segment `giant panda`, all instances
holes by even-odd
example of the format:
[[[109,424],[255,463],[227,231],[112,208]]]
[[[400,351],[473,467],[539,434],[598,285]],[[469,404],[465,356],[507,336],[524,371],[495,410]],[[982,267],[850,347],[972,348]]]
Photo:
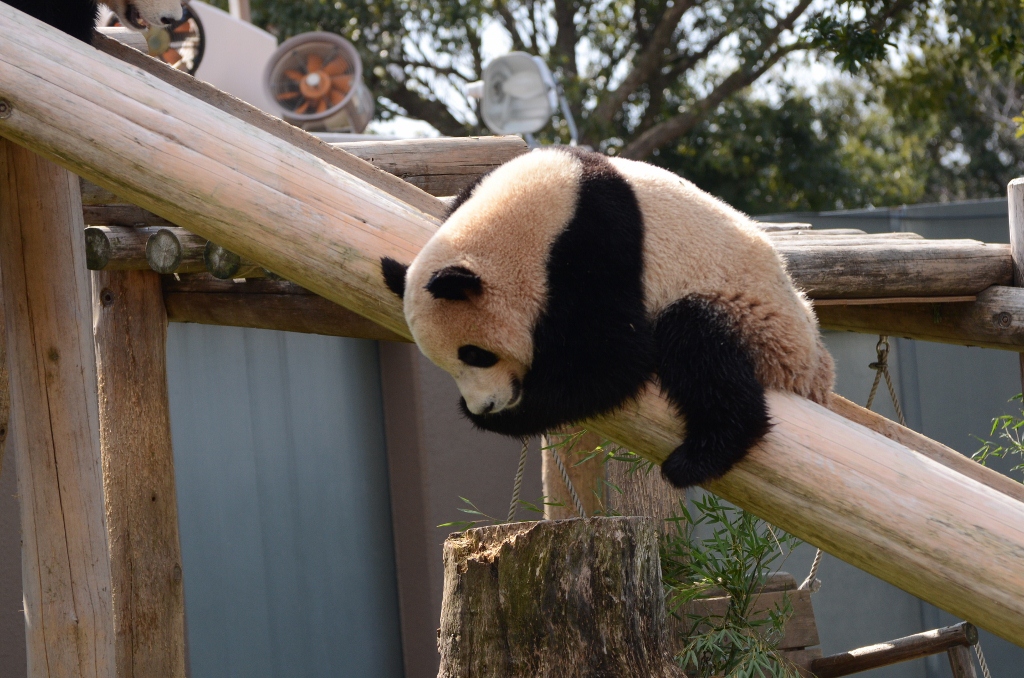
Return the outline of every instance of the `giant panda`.
[[[0,0],[5,3],[38,19],[84,42],[91,42],[97,15],[97,0]],[[105,4],[117,15],[122,25],[144,31],[148,25],[154,26],[171,25],[179,21],[182,16],[181,0],[103,0]]]
[[[464,414],[479,428],[513,436],[530,436],[605,413],[637,397],[652,379],[674,407],[685,426],[685,437],[662,465],[663,477],[679,488],[722,476],[770,429],[765,389],[791,391],[823,404],[830,397],[834,364],[822,343],[812,309],[790,279],[780,257],[761,230],[749,218],[676,175],[652,165],[576,149],[556,148],[532,151],[501,166],[455,198],[445,222],[409,265],[382,258],[382,273],[387,286],[404,300],[405,319],[421,352],[457,380]]]

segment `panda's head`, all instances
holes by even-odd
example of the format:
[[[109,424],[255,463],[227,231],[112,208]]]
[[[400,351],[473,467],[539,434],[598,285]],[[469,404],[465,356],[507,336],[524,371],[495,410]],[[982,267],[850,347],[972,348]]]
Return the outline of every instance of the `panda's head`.
[[[408,267],[387,258],[381,262],[386,284],[404,300],[405,318],[422,353],[454,377],[462,394],[464,414],[480,428],[515,436],[533,435],[608,411],[639,393],[651,371],[650,334],[645,310],[642,277],[643,225],[635,197],[624,177],[602,155],[578,150],[544,149],[520,156],[493,171],[454,202],[450,216]]]
[[[575,209],[580,175],[580,164],[566,152],[543,151],[526,154],[498,168],[457,198],[449,217],[408,268],[386,258],[383,263],[384,276],[390,288],[404,298],[405,317],[418,346],[429,359],[455,377],[470,419],[484,427],[499,414],[516,410],[525,398],[524,387],[534,359],[534,330],[547,298],[546,261],[552,242],[571,219]]]
[[[145,30],[148,26],[159,27],[172,25],[181,20],[183,14],[181,0],[102,0],[118,17],[122,25],[139,30]]]

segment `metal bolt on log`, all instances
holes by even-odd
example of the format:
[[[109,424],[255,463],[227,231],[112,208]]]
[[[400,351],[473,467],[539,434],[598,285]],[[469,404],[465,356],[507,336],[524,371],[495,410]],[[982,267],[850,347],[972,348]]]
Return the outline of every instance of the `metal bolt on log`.
[[[451,535],[444,544],[445,579],[438,647],[441,657],[438,678],[479,676],[510,678],[615,676],[619,678],[685,677],[668,655],[664,627],[665,610],[658,547],[658,529],[655,520],[632,517],[597,518],[506,524],[477,528]]]

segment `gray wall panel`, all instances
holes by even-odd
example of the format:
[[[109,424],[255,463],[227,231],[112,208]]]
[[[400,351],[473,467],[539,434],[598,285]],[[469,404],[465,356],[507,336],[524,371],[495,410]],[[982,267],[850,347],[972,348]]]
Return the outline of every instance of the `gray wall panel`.
[[[401,656],[376,345],[371,342],[305,335],[191,325],[171,325],[168,340],[168,364],[192,677],[248,676],[401,676]]]

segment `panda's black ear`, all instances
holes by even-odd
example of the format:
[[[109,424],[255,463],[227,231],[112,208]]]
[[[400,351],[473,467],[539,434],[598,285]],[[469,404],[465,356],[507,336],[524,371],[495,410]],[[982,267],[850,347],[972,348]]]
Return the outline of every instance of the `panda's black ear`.
[[[388,257],[381,257],[381,267],[383,279],[388,288],[401,299],[404,299],[406,276],[408,266]]]
[[[425,288],[437,299],[458,300],[467,300],[470,294],[480,294],[482,287],[481,279],[473,272],[463,266],[449,266],[434,272]]]

